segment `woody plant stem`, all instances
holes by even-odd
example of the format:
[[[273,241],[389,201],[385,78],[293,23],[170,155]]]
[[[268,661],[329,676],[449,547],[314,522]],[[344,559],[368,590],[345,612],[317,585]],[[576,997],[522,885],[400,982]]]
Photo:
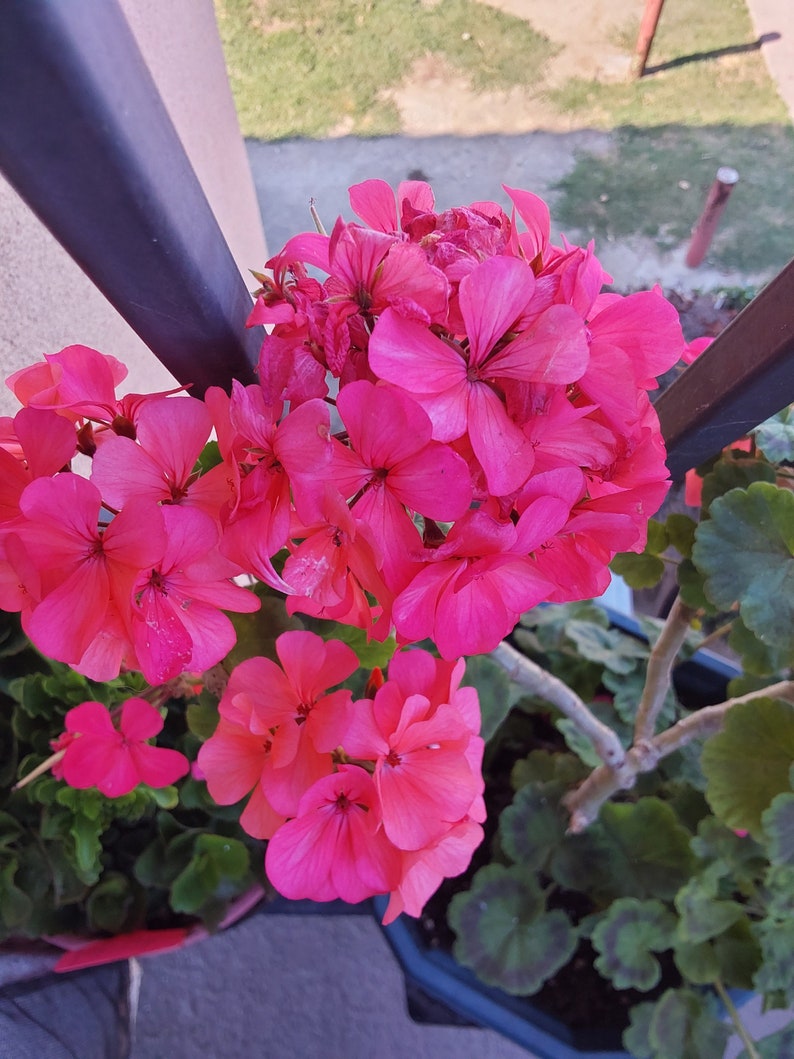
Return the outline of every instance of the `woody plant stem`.
[[[663,732],[654,735],[656,723],[670,685],[673,666],[696,611],[683,604],[678,596],[650,653],[645,686],[638,707],[632,747],[625,752],[615,731],[594,716],[583,701],[564,683],[506,643],[502,643],[491,653],[513,682],[549,702],[574,723],[591,742],[603,764],[593,770],[578,788],[569,792],[561,801],[570,813],[569,833],[582,832],[596,819],[603,803],[620,790],[632,789],[640,773],[652,771],[660,760],[696,739],[703,739],[719,731],[729,710],[735,705],[763,697],[780,698],[794,703],[794,680],[783,681],[746,695],[736,697],[702,709],[682,719]]]

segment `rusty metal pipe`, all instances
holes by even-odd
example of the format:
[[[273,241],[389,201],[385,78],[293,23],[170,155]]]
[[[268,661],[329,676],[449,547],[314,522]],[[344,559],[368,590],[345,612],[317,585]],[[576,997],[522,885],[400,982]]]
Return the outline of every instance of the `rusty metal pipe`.
[[[634,79],[639,79],[643,77],[645,69],[665,0],[646,0],[646,5],[641,23],[631,67],[631,74]]]
[[[686,265],[692,269],[701,264],[708,250],[718,226],[721,217],[733,189],[739,180],[739,173],[731,167],[724,166],[719,168],[708,193],[703,211],[693,230],[690,243],[685,260]]]

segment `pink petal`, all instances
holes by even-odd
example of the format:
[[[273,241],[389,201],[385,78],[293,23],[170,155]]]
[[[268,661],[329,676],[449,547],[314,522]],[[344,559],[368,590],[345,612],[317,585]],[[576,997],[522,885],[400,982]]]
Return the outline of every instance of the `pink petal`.
[[[155,789],[170,786],[189,772],[190,764],[184,755],[172,749],[139,744],[128,749],[140,781]]]
[[[119,727],[122,734],[129,741],[141,741],[154,737],[162,730],[164,722],[160,713],[151,703],[139,698],[130,698],[123,704],[121,719]]]
[[[459,302],[470,343],[470,363],[475,366],[481,365],[498,339],[503,337],[524,313],[535,289],[535,277],[530,267],[520,259],[498,256],[486,260],[460,281]]]
[[[534,461],[534,449],[530,442],[516,424],[510,419],[500,398],[490,387],[483,383],[474,383],[469,388],[468,415],[468,431],[473,450],[484,471],[489,491],[494,496],[504,496],[519,489],[530,475]]]

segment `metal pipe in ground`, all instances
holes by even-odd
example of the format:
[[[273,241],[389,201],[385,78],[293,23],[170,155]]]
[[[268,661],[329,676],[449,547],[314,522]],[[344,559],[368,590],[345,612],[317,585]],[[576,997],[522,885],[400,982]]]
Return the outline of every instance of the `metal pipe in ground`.
[[[646,0],[645,9],[641,23],[631,67],[631,76],[637,80],[643,77],[648,58],[661,14],[664,0]]]
[[[709,248],[730,195],[739,178],[738,172],[731,167],[725,166],[718,169],[716,177],[709,190],[703,211],[692,232],[692,236],[685,260],[686,265],[693,269],[701,264]]]

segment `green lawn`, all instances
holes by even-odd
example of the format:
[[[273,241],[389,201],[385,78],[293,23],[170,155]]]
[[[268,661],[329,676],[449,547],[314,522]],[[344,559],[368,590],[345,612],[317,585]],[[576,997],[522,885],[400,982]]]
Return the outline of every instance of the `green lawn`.
[[[539,69],[553,51],[549,43],[522,21],[471,0],[445,0],[435,5],[414,0],[313,0],[216,0],[216,10],[236,104],[244,135],[257,138],[322,137],[343,125],[347,132],[376,136],[400,131],[399,115],[392,103],[383,99],[383,90],[398,85],[413,62],[429,52],[443,57],[455,68],[466,73],[475,89],[506,88]]]
[[[788,116],[758,50],[738,51],[755,39],[744,0],[666,0],[646,75],[640,82],[603,83],[575,78],[561,84],[546,84],[548,62],[558,49],[524,21],[472,0],[216,0],[217,14],[243,133],[254,138],[323,137],[340,131],[369,136],[400,132],[400,114],[384,92],[399,85],[417,59],[429,54],[465,76],[475,90],[527,87],[560,115],[569,128],[737,125],[787,123]],[[631,54],[637,31],[636,23],[623,27],[611,45]],[[562,21],[566,10],[561,0],[547,0],[559,4]],[[571,25],[571,34],[583,31]]]

